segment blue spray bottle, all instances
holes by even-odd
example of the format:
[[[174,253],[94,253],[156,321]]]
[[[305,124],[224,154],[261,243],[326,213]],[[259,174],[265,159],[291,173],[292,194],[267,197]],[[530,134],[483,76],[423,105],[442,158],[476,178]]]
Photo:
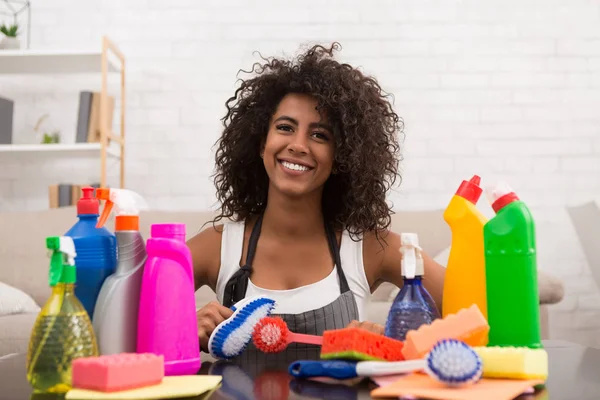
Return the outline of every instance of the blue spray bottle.
[[[394,300],[389,313],[385,329],[385,336],[399,340],[404,341],[408,330],[415,330],[424,324],[431,324],[435,319],[440,318],[440,313],[431,296],[422,283],[422,278],[424,274],[424,263],[418,241],[418,236],[414,233],[402,233],[401,238],[402,244],[400,250],[402,254],[401,266],[404,283],[402,288]]]
[[[89,316],[92,320],[95,306],[101,288],[106,278],[115,272],[117,256],[116,236],[104,227],[96,228],[99,215],[99,201],[93,196],[94,188],[85,186],[82,190],[82,196],[77,205],[77,214],[79,221],[64,234],[71,237],[75,245],[76,255],[75,259],[77,278],[77,284],[75,288],[75,295],[83,305]]]

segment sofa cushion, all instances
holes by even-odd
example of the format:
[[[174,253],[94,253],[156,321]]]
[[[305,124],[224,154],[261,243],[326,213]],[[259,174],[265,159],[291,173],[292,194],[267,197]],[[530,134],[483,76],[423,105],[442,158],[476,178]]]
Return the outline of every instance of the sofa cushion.
[[[41,306],[51,293],[48,284],[49,261],[45,241],[46,237],[62,235],[75,223],[75,207],[66,207],[42,211],[0,213],[0,244],[0,257],[2,264],[0,271],[0,280],[27,293]]]
[[[0,317],[0,356],[15,353],[26,353],[28,349],[29,341],[30,336],[38,314],[36,313],[25,313],[21,314],[11,315]]]
[[[29,295],[18,289],[4,283],[0,281],[0,317],[16,314],[25,313],[36,313],[40,311],[40,307],[36,303]]]
[[[539,300],[540,304],[554,304],[560,302],[564,296],[564,286],[561,280],[553,276],[542,270],[538,269],[538,280]],[[447,264],[450,252],[450,246],[449,246],[433,258],[434,260],[445,267]]]
[[[435,210],[425,210],[419,211],[415,210],[397,211],[391,216],[392,223],[390,229],[399,234],[403,232],[412,232],[417,234],[419,238],[419,244],[427,254],[432,255],[437,254],[449,245],[451,238],[451,232],[448,225],[443,218],[443,210],[437,209]]]
[[[208,286],[204,286],[197,290],[195,294],[196,304],[196,308],[198,309],[213,301],[217,301],[217,297],[213,290]]]

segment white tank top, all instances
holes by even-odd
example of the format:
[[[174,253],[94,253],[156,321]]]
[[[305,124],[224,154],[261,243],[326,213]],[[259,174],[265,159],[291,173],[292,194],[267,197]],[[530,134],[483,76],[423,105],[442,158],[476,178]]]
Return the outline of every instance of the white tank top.
[[[276,301],[277,305],[273,312],[280,314],[296,314],[324,307],[335,300],[340,296],[340,283],[336,268],[333,268],[332,272],[325,278],[315,283],[288,290],[273,290],[256,287],[249,278],[246,296],[264,295]],[[359,317],[362,322],[365,317],[365,308],[370,295],[370,289],[364,269],[362,238],[354,242],[347,231],[343,231],[340,246],[340,257],[343,270],[358,307]],[[239,269],[242,256],[244,237],[244,222],[235,222],[225,221],[221,244],[221,264],[216,285],[218,301],[222,304],[225,286],[234,273]]]

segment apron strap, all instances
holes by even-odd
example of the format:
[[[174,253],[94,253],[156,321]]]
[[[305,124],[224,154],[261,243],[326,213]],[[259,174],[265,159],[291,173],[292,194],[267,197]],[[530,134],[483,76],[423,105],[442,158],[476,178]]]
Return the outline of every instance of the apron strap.
[[[223,305],[230,308],[232,306],[238,301],[244,298],[247,290],[248,283],[252,270],[252,264],[255,254],[258,240],[261,231],[263,216],[261,212],[253,228],[249,241],[246,260],[245,264],[238,270],[234,274],[227,283],[224,290]]]
[[[329,247],[334,260],[340,282],[340,291],[342,294],[350,290],[349,286],[342,267],[341,259],[340,255],[340,251],[334,229],[333,229],[329,223],[325,223],[326,234],[328,241]]]
[[[245,297],[249,280],[252,270],[252,265],[256,251],[257,243],[260,235],[264,213],[261,213],[258,218],[254,226],[249,239],[246,261],[244,265],[231,277],[225,286],[223,300],[223,305],[229,307]],[[341,263],[340,252],[335,232],[327,222],[325,228],[329,247],[333,258],[340,281],[340,292],[344,293],[350,290]]]

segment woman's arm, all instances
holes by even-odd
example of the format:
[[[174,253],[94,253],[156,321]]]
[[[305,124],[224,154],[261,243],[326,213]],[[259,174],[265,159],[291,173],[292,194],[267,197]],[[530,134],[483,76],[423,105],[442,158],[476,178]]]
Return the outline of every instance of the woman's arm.
[[[216,283],[220,267],[220,261],[221,241],[223,228],[221,224],[214,227],[210,227],[204,230],[189,240],[187,244],[191,251],[194,267],[194,271],[195,289],[197,290],[207,284],[212,290],[216,292]],[[202,351],[207,352],[209,339],[216,326],[231,316],[233,312],[216,301],[214,301],[205,305],[197,311],[198,331],[200,347]]]
[[[365,270],[372,292],[383,282],[389,282],[394,284],[400,288],[403,286],[403,280],[401,272],[401,264],[402,256],[400,252],[401,240],[399,234],[391,231],[387,231],[380,234],[379,241],[374,233],[365,234],[363,245],[363,258]],[[441,313],[443,288],[445,273],[445,268],[441,265],[437,263],[428,255],[422,251],[424,262],[424,274],[423,282],[425,287],[432,296]]]
[[[210,226],[199,233],[187,241],[192,256],[194,267],[195,289],[197,290],[207,284],[214,292],[216,289],[216,283],[220,266],[220,257],[221,241],[223,225],[217,225],[214,227]]]

